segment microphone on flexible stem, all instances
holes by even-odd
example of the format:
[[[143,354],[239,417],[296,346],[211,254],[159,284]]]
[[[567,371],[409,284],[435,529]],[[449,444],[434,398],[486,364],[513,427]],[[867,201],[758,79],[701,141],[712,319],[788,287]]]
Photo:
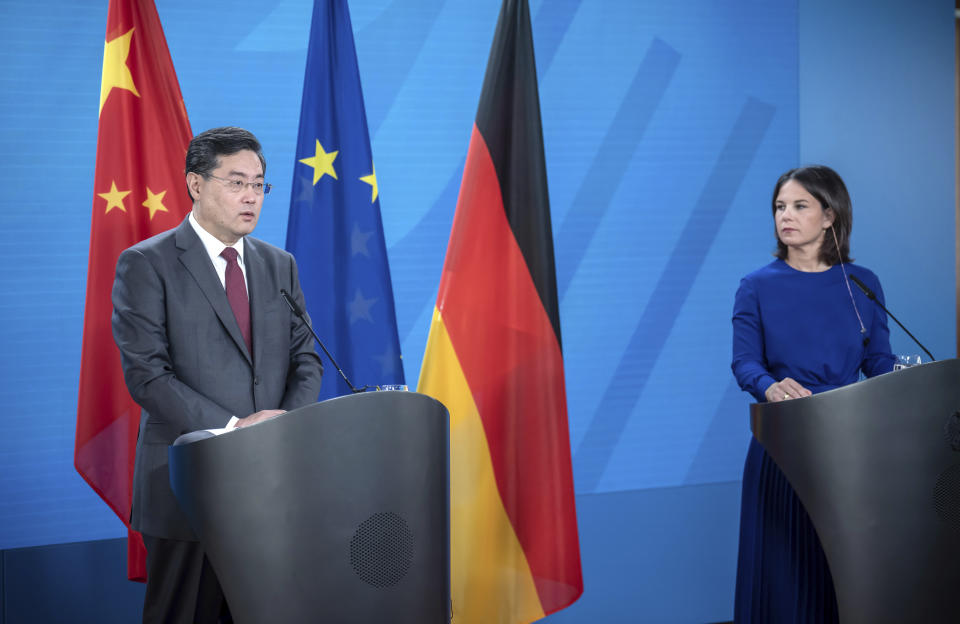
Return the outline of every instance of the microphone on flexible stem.
[[[934,357],[904,325],[882,304],[873,291],[869,288],[859,279],[855,275],[850,275],[849,278],[868,298],[873,301],[885,311],[903,330],[929,357],[931,361],[937,361]]]
[[[306,326],[330,361],[353,393],[359,393],[365,391],[369,386],[359,389],[353,386],[346,376],[344,372],[334,359],[310,324],[304,316],[303,310],[297,305],[289,294],[285,289],[281,289],[280,294],[291,310]]]

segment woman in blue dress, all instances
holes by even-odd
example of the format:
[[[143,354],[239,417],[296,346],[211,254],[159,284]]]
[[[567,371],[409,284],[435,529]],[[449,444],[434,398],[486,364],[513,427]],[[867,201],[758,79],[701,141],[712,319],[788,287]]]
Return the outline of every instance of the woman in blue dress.
[[[856,382],[862,374],[869,377],[891,371],[895,360],[890,350],[886,313],[848,281],[851,274],[863,281],[883,303],[882,289],[874,272],[852,263],[848,253],[853,211],[848,192],[840,176],[827,166],[812,166],[790,170],[781,176],[774,189],[772,207],[777,245],[776,260],[743,278],[736,295],[733,316],[733,372],[741,388],[760,402],[791,400]],[[782,624],[838,621],[835,592],[824,554],[812,523],[789,483],[756,439],[752,438],[744,468],[735,611],[736,623]]]

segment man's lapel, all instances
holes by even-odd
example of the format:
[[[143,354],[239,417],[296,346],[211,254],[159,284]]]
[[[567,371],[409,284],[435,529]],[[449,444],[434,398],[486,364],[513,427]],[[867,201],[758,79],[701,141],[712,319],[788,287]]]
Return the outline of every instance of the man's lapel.
[[[253,363],[226,295],[225,290],[218,277],[204,246],[186,218],[178,228],[175,237],[177,247],[181,250],[180,261],[195,280],[208,302],[214,310],[226,331],[238,346],[249,362]]]
[[[273,293],[264,259],[256,243],[248,238],[244,238],[244,261],[246,272],[251,312],[251,327],[254,358],[263,351],[264,343],[270,331],[269,325],[270,319],[266,318],[266,312],[270,307],[270,302],[276,300],[279,295],[278,291]]]

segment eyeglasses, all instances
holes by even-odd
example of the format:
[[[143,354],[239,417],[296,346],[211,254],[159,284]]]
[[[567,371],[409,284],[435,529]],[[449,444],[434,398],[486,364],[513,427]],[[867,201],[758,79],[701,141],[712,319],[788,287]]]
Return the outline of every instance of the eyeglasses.
[[[204,176],[222,181],[229,192],[238,193],[242,191],[247,185],[256,193],[260,195],[269,194],[273,185],[262,182],[248,182],[238,179],[223,178],[209,173]]]

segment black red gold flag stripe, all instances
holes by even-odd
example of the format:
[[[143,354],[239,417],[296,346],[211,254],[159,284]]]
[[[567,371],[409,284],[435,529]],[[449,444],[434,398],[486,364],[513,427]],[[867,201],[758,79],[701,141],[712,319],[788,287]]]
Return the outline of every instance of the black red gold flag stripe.
[[[451,412],[451,568],[454,616],[457,622],[530,622],[569,605],[583,592],[573,486],[558,303],[542,132],[529,10],[526,0],[505,0],[501,9],[470,144],[418,389],[441,400]]]

